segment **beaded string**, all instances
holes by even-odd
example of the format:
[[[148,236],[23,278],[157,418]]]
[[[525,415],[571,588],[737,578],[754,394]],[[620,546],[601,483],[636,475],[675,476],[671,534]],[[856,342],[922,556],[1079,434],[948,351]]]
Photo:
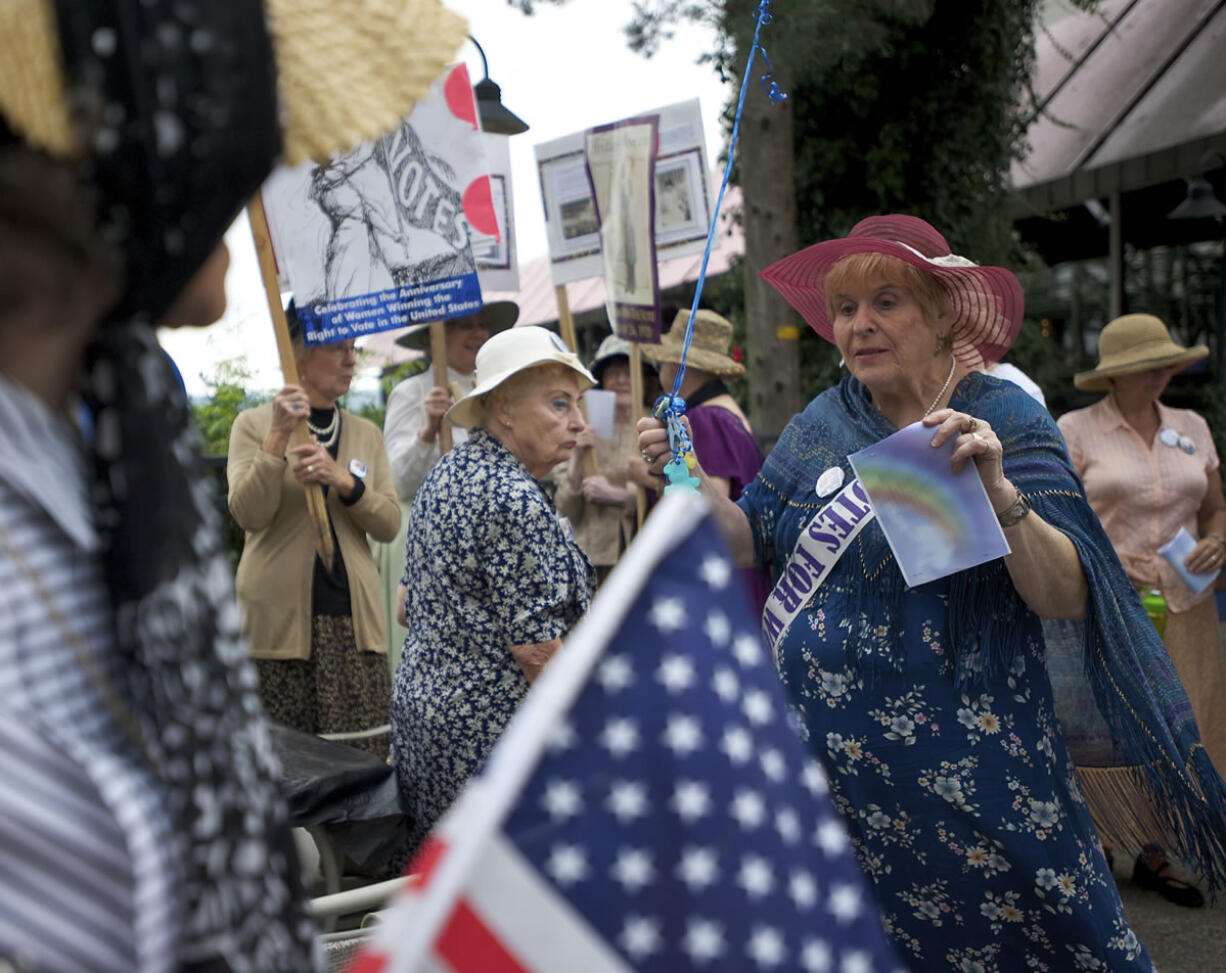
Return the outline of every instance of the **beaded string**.
[[[687,356],[692,340],[695,315],[699,307],[710,256],[718,225],[718,220],[735,157],[735,152],[749,81],[752,76],[755,53],[760,51],[768,69],[761,79],[762,88],[772,103],[777,105],[788,97],[771,77],[773,70],[765,50],[759,43],[761,28],[772,20],[769,10],[770,0],[761,0],[756,12],[757,22],[736,109],[726,164],[713,213],[682,346],[680,360],[671,392],[659,397],[653,405],[652,416],[665,423],[672,457],[662,470],[666,478],[665,494],[674,489],[697,489],[699,480],[691,474],[696,465],[692,441],[681,420],[686,410],[686,404],[680,393],[685,373]]]

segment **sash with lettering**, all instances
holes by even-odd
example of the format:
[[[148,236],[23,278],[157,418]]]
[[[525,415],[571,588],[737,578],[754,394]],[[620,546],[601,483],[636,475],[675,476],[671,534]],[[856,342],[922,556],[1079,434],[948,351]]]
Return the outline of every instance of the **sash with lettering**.
[[[801,533],[798,541],[763,609],[762,622],[764,636],[777,660],[778,646],[794,619],[808,603],[857,535],[875,517],[868,496],[858,479],[852,479],[813,518]]]

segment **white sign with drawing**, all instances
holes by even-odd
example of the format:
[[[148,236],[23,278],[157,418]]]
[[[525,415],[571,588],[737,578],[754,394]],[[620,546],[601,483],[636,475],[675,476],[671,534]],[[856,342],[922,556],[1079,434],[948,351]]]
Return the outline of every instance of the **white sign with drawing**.
[[[497,246],[506,239],[496,213],[483,140],[467,70],[463,64],[450,68],[395,131],[320,165],[311,163],[276,170],[261,192],[280,273],[292,289],[307,344],[334,342],[375,332],[472,313],[483,305],[474,248],[497,259]]]

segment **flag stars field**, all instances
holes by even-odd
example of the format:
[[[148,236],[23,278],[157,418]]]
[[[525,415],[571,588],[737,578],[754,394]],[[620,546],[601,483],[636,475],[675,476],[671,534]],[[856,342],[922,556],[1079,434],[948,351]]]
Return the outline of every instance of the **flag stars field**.
[[[799,816],[793,809],[784,807],[775,814],[775,827],[782,840],[788,844],[795,844],[799,842],[802,836],[802,828]]]
[[[574,781],[554,779],[547,784],[542,800],[542,805],[551,818],[556,821],[561,820],[581,814],[584,809],[584,804],[579,786]]]
[[[817,882],[809,872],[801,869],[795,869],[790,875],[788,881],[788,894],[798,909],[809,909],[816,905],[818,900],[818,889]]]
[[[590,878],[590,869],[585,852],[579,845],[560,844],[553,847],[546,868],[555,881],[560,885],[565,887]]]
[[[661,741],[679,757],[689,756],[703,746],[703,735],[700,721],[695,717],[683,714],[672,714],[669,718]]]
[[[814,843],[830,857],[836,857],[843,853],[849,842],[842,825],[837,820],[828,820],[819,825],[814,834]]]
[[[683,948],[695,963],[701,965],[721,957],[727,949],[722,926],[718,922],[695,916],[687,924]]]
[[[743,830],[749,831],[760,827],[764,820],[766,811],[764,802],[761,795],[755,791],[741,788],[737,790],[729,813],[736,820]]]
[[[844,883],[840,883],[834,886],[827,901],[827,909],[840,923],[849,923],[859,918],[863,907],[860,894],[856,888]]]
[[[636,893],[655,881],[655,870],[650,853],[643,849],[631,848],[621,848],[612,869],[613,876],[628,893]]]
[[[751,899],[759,899],[771,893],[775,886],[774,872],[768,861],[760,856],[750,854],[743,856],[737,878],[737,883]]]
[[[643,783],[635,781],[617,780],[612,785],[605,805],[607,810],[623,824],[645,816],[649,810],[649,803],[647,789]]]
[[[600,742],[610,753],[614,758],[621,759],[638,749],[640,742],[640,735],[637,722],[633,719],[628,717],[610,719],[606,724],[600,736]]]
[[[753,737],[745,728],[737,726],[731,726],[726,729],[721,741],[721,749],[734,765],[743,765],[751,759],[753,754]]]
[[[619,941],[620,945],[633,960],[640,961],[662,949],[663,942],[658,920],[640,915],[627,916]]]
[[[713,610],[708,614],[705,626],[705,634],[712,644],[718,648],[723,648],[727,646],[732,636],[732,626],[726,614],[719,610]]]
[[[596,679],[605,691],[611,694],[630,687],[634,681],[633,668],[627,656],[618,654],[610,656],[601,663],[597,670]]]
[[[761,689],[754,689],[745,693],[742,703],[742,710],[746,717],[755,725],[761,726],[770,722],[774,717],[773,705],[770,695]]]
[[[709,556],[701,562],[699,569],[699,577],[714,591],[721,591],[726,588],[732,576],[732,564],[725,558],[714,556]]]
[[[683,849],[676,873],[678,878],[687,886],[691,893],[698,893],[714,884],[719,875],[718,856],[714,850],[706,847],[687,846]]]
[[[648,622],[662,634],[670,634],[680,631],[686,623],[687,619],[684,602],[680,598],[666,597],[655,600],[648,615]]]
[[[672,694],[678,694],[687,690],[693,685],[695,678],[695,671],[693,665],[686,656],[678,654],[671,654],[664,657],[656,673],[656,679]]]
[[[670,806],[685,824],[689,825],[710,813],[712,804],[709,786],[700,781],[682,780],[676,784]]]
[[[767,926],[756,926],[753,931],[746,949],[747,956],[760,968],[769,969],[777,967],[787,958],[785,939],[778,929]]]
[[[735,702],[739,695],[740,689],[739,679],[733,670],[725,666],[721,666],[716,669],[712,679],[712,687],[722,702],[729,703]]]
[[[742,634],[737,636],[732,645],[734,655],[743,668],[750,669],[759,664],[764,654],[761,645],[756,635]]]

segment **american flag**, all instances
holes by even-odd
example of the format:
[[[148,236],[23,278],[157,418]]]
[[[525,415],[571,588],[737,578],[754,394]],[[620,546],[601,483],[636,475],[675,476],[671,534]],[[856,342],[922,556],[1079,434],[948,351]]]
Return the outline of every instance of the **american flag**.
[[[443,820],[410,870],[420,874],[388,911],[371,945],[353,961],[348,973],[424,970],[463,973],[651,971],[803,971],[807,973],[888,973],[899,968],[827,792],[826,778],[798,735],[732,562],[702,501],[689,493],[666,497],[512,721],[485,768]]]

